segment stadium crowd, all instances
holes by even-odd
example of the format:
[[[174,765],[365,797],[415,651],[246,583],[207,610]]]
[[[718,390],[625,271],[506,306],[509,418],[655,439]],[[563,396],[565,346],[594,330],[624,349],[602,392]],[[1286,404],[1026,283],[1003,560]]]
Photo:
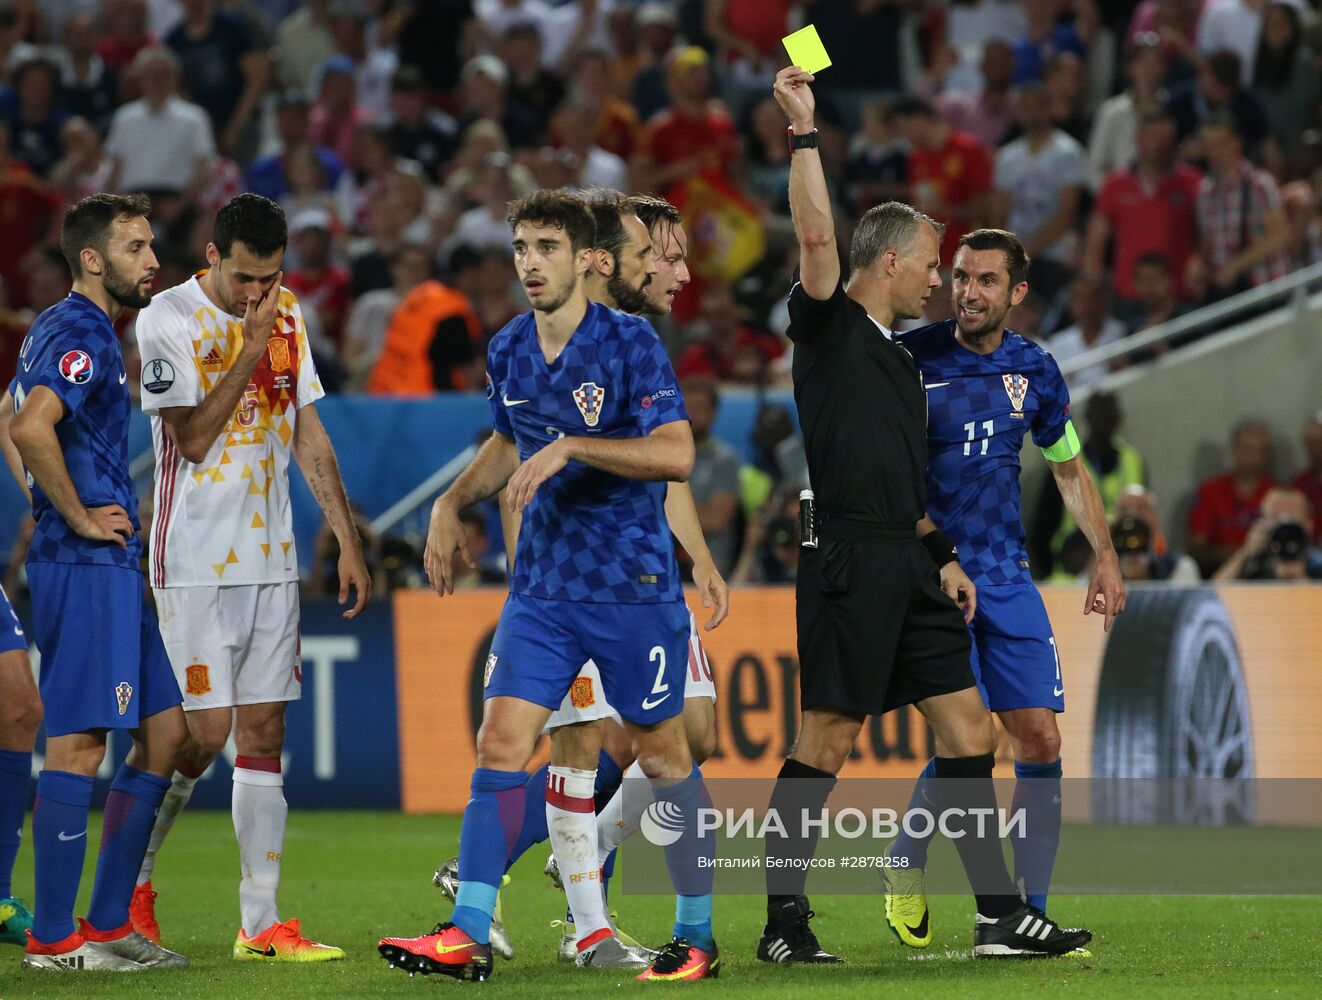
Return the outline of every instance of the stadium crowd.
[[[789,150],[770,86],[789,30],[813,22],[835,63],[817,84],[821,146],[844,246],[864,208],[888,198],[903,199],[947,223],[943,262],[963,232],[992,224],[1018,232],[1034,259],[1030,297],[1013,312],[1012,326],[1065,360],[1322,259],[1322,21],[1307,0],[973,0],[649,0],[0,0],[0,351],[0,372],[8,379],[30,320],[65,294],[70,279],[56,246],[62,206],[96,190],[150,193],[164,289],[200,266],[214,211],[242,189],[278,200],[292,227],[284,281],[300,297],[326,390],[409,396],[481,387],[486,340],[526,305],[508,261],[507,201],[540,187],[595,186],[663,194],[689,217],[691,281],[660,328],[686,389],[700,450],[693,485],[713,552],[733,582],[790,582],[797,558],[796,492],[806,472],[790,413],[768,405],[755,426],[752,463],[710,433],[722,388],[788,385],[787,293],[797,260],[788,206]],[[1280,501],[1261,427],[1236,431],[1231,472],[1201,487],[1190,519],[1188,559],[1168,550],[1155,498],[1143,491],[1142,460],[1118,437],[1119,409],[1103,400],[1089,409],[1089,456],[1135,578],[1268,574],[1280,560],[1280,523],[1303,524],[1315,545],[1322,534],[1322,425],[1313,422],[1304,436],[1310,466]],[[1036,570],[1044,575],[1077,575],[1073,526],[1058,511],[1041,511],[1035,535]],[[1077,390],[1108,373],[1098,364],[1071,376]],[[928,320],[949,318],[949,296],[933,295]],[[494,554],[476,582],[499,572]],[[121,326],[131,356],[132,317]]]

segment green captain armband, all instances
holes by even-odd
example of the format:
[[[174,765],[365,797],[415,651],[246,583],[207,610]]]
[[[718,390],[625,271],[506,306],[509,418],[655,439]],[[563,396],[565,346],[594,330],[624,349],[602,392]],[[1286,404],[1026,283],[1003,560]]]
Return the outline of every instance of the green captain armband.
[[[1049,462],[1060,463],[1068,461],[1082,452],[1080,442],[1071,420],[1067,420],[1062,437],[1054,444],[1049,447],[1041,449],[1043,455]]]

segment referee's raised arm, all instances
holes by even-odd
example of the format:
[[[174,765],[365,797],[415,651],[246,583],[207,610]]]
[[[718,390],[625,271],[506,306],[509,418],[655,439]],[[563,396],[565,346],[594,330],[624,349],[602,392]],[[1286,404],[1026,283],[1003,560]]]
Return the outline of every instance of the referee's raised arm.
[[[778,71],[774,88],[775,97],[790,123],[788,140],[791,152],[789,199],[794,225],[800,247],[800,282],[805,293],[812,299],[823,301],[831,298],[839,284],[841,270],[830,200],[817,144],[817,131],[814,125],[815,100],[809,86],[815,78],[795,65]]]

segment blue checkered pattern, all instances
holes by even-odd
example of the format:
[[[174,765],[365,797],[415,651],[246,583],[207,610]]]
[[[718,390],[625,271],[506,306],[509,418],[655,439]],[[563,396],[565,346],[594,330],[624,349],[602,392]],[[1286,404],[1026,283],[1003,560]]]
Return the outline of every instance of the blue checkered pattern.
[[[142,553],[136,499],[128,469],[128,425],[131,403],[119,341],[106,313],[81,294],[72,291],[64,300],[44,311],[35,321],[22,347],[18,372],[8,388],[18,407],[32,390],[43,385],[60,397],[68,413],[55,429],[72,482],[85,507],[119,504],[129,515],[136,532],[125,550],[113,543],[91,542],[74,533],[38,485],[32,485],[33,509],[36,525],[27,558],[29,562],[82,563],[138,569]]]
[[[1021,515],[1020,488],[1020,453],[1027,430],[1039,447],[1049,448],[1063,437],[1070,412],[1068,391],[1055,361],[1045,349],[1008,330],[1001,346],[990,355],[977,355],[957,343],[953,319],[904,334],[898,338],[913,355],[927,388],[929,457],[927,477],[928,512],[937,525],[958,543],[962,565],[976,585],[1029,584],[1031,579]],[[1014,398],[1022,398],[1021,410],[1014,407]]]
[[[667,353],[648,322],[593,303],[562,353],[548,366],[538,341],[532,313],[515,318],[493,338],[488,351],[488,394],[495,430],[514,439],[524,461],[558,437],[638,438],[669,422],[688,418]],[[553,600],[632,604],[677,601],[682,597],[677,563],[663,511],[667,484],[626,479],[574,462],[540,488],[523,514],[511,592]]]

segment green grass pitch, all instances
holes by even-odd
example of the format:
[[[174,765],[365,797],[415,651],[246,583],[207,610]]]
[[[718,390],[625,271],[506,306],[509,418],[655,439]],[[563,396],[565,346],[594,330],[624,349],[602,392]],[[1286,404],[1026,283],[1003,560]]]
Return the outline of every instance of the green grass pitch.
[[[815,926],[826,946],[847,956],[848,965],[830,968],[782,968],[761,965],[752,957],[763,918],[762,900],[752,896],[716,898],[716,928],[724,965],[720,980],[686,985],[651,985],[599,970],[576,971],[553,960],[559,933],[548,925],[563,912],[563,899],[540,874],[546,853],[538,848],[521,862],[503,896],[505,917],[519,954],[484,984],[460,983],[441,977],[410,977],[385,965],[374,948],[380,934],[418,934],[448,914],[448,906],[430,882],[431,871],[457,846],[458,819],[377,813],[295,812],[290,816],[281,893],[282,917],[300,917],[308,935],[346,948],[347,961],[316,966],[269,966],[234,962],[229,956],[237,924],[237,854],[228,813],[198,811],[183,815],[161,855],[155,882],[165,943],[191,957],[186,970],[78,977],[22,970],[19,948],[0,946],[0,999],[69,997],[177,998],[335,998],[432,996],[470,991],[491,997],[621,996],[623,991],[685,989],[731,997],[811,996],[816,1000],[849,997],[977,998],[1322,996],[1322,905],[1317,897],[1053,897],[1053,913],[1092,927],[1094,958],[1024,962],[969,961],[970,901],[962,896],[933,898],[936,940],[925,953],[904,949],[884,927],[880,896],[817,897]],[[654,945],[669,937],[672,903],[667,897],[621,896],[615,900],[624,929]],[[26,842],[16,875],[15,890],[31,899],[31,852]],[[93,859],[89,855],[80,913],[90,890]],[[88,841],[97,844],[95,822]]]

